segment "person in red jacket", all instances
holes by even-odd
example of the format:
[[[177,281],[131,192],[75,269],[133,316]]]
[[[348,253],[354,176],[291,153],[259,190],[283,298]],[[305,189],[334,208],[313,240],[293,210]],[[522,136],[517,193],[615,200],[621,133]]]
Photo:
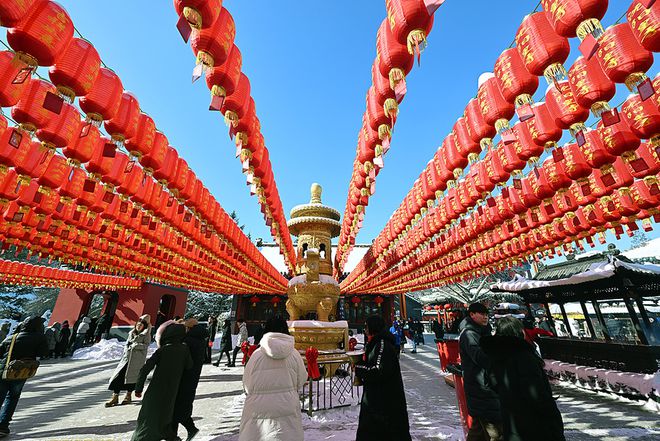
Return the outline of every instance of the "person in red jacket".
[[[535,323],[533,318],[528,317],[523,320],[525,340],[529,343],[533,345],[536,343],[539,336],[553,336],[554,334],[549,331],[535,327]]]

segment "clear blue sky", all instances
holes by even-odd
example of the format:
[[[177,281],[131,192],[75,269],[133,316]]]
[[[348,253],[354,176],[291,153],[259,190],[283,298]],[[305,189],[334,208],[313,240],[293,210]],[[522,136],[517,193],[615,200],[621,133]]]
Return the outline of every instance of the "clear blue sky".
[[[224,4],[236,21],[236,43],[243,53],[243,70],[251,81],[253,95],[285,211],[309,200],[309,186],[315,180],[324,186],[323,201],[343,213],[358,132],[365,107],[365,95],[370,84],[370,68],[375,56],[376,30],[386,14],[384,0],[287,1],[225,0]],[[125,87],[136,94],[144,111],[149,114],[227,211],[236,210],[252,236],[270,240],[255,198],[250,195],[220,114],[207,111],[210,96],[203,80],[193,85],[190,81],[194,60],[190,47],[182,41],[175,27],[177,19],[171,0],[118,0],[99,2],[61,0],[80,32],[96,46],[104,62],[119,74]],[[537,1],[448,0],[435,14],[435,25],[421,63],[408,77],[408,92],[403,103],[384,170],[379,174],[376,194],[372,197],[358,242],[369,242],[378,234],[468,102],[476,93],[478,75],[492,69],[496,57],[510,45],[522,18],[536,7]],[[625,11],[629,1],[613,0],[602,24],[613,24]],[[613,101],[618,104],[627,94],[622,92]],[[545,80],[541,80],[540,92],[545,92]],[[575,58],[575,49],[566,66]]]

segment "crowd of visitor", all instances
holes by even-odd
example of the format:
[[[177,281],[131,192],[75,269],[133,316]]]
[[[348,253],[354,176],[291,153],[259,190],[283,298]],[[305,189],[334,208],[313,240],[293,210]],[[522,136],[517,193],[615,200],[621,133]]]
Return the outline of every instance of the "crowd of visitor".
[[[473,421],[466,441],[564,441],[562,417],[555,403],[535,341],[539,335],[553,335],[550,331],[535,326],[534,321],[506,317],[498,320],[493,334],[487,308],[478,302],[469,307],[459,327],[459,344],[468,412]],[[154,331],[149,314],[139,318],[128,334],[121,359],[110,377],[108,388],[113,394],[104,406],[111,407],[132,403],[134,396],[142,400],[132,441],[178,440],[179,426],[183,426],[190,441],[199,431],[193,420],[193,406],[203,364],[210,363],[218,322],[213,316],[204,325],[193,318],[163,321]],[[239,441],[295,441],[303,439],[299,394],[308,378],[307,369],[283,318],[275,317],[255,329],[250,341],[246,321],[239,318],[234,329],[230,320],[224,320],[221,331],[219,356],[213,364],[217,367],[225,356],[226,366],[235,367],[238,355],[242,352],[243,385],[246,396],[239,433]],[[361,381],[363,388],[356,440],[411,440],[406,400],[399,362],[400,354],[408,340],[415,353],[417,344],[424,344],[422,322],[395,319],[389,327],[382,317],[374,315],[366,319],[363,361],[354,366],[355,376]],[[89,330],[90,319],[82,316],[70,330],[68,322],[56,323],[46,329],[42,317],[30,317],[10,334],[6,327],[0,328],[0,337],[5,337],[0,345],[0,437],[6,436],[24,384],[37,371],[38,358],[57,357],[82,345]],[[445,330],[441,319],[431,320],[430,327],[437,339],[444,338]],[[158,349],[148,358],[148,348],[154,338]],[[121,391],[126,394],[120,402]],[[150,374],[149,388],[145,387]]]

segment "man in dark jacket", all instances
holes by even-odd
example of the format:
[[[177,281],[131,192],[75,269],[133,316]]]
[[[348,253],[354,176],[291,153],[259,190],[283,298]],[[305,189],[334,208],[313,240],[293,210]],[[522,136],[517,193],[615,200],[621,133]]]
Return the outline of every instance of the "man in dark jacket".
[[[460,352],[466,400],[469,414],[474,420],[465,441],[499,441],[501,437],[501,417],[499,400],[497,395],[488,384],[487,377],[490,366],[490,360],[480,346],[481,337],[491,335],[491,329],[488,323],[488,310],[482,303],[474,303],[469,306],[467,318],[460,324],[461,331],[459,339]]]
[[[12,360],[27,359],[34,360],[38,357],[43,357],[47,356],[49,351],[47,341],[44,332],[43,318],[39,317],[30,317],[23,322],[21,330],[16,336],[13,347],[11,350],[11,359],[8,360],[10,348],[13,338],[7,338],[0,346],[0,372],[4,372],[7,363]],[[8,380],[0,379],[0,437],[5,437],[10,433],[9,425],[19,400],[24,385],[27,380]]]
[[[195,425],[192,416],[193,408],[193,404],[202,369],[204,363],[209,335],[206,328],[194,319],[190,319],[185,322],[187,333],[183,341],[189,349],[193,364],[191,369],[185,370],[180,382],[173,415],[174,433],[176,434],[178,430],[178,425],[181,424],[186,428],[188,435],[187,439],[190,440],[197,434],[199,430]]]
[[[444,327],[441,319],[435,320],[434,318],[432,321],[432,330],[435,335],[435,338],[439,340],[444,338]]]

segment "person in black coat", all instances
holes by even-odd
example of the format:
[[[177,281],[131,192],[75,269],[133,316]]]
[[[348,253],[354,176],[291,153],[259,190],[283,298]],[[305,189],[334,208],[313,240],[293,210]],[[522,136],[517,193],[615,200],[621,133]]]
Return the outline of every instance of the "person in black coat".
[[[6,364],[12,360],[34,360],[38,357],[44,357],[48,355],[49,351],[47,340],[44,331],[43,317],[29,317],[20,326],[20,331],[6,338],[0,345],[0,372],[4,371]],[[0,379],[0,438],[10,434],[9,424],[13,416],[26,380],[10,380]],[[15,343],[11,349],[12,341]]]
[[[212,363],[212,346],[216,336],[218,323],[217,322],[217,318],[213,316],[209,316],[208,321],[208,327],[207,338],[204,363]]]
[[[223,325],[222,332],[220,354],[218,360],[213,364],[218,367],[222,358],[223,354],[227,354],[227,366],[231,365],[231,356],[230,354],[232,350],[231,322],[231,321],[229,320],[225,320]]]
[[[489,384],[487,373],[491,363],[489,358],[480,346],[480,339],[491,334],[491,329],[488,323],[488,310],[482,303],[474,303],[469,306],[468,315],[460,325],[461,331],[459,338],[459,345],[466,401],[469,415],[474,419],[465,441],[499,441],[501,434],[501,422],[500,403],[496,393]]]
[[[200,430],[196,427],[192,418],[193,404],[203,365],[205,361],[206,352],[209,335],[205,326],[198,324],[196,319],[188,319],[185,324],[188,332],[182,341],[189,349],[193,364],[191,369],[184,371],[179,387],[174,409],[173,422],[175,435],[178,431],[178,425],[181,424],[186,428],[188,435],[188,439],[192,439]]]
[[[382,317],[373,315],[366,320],[366,332],[369,337],[365,352],[366,358],[364,363],[355,366],[356,376],[363,382],[363,390],[356,441],[410,441],[409,422],[404,388],[394,338],[388,329]]]
[[[517,318],[505,317],[497,322],[496,335],[481,338],[481,346],[491,361],[489,379],[499,397],[503,419],[503,441],[565,441],[562,417],[552,396],[551,388],[543,367],[543,361],[536,353],[533,346],[524,340],[523,325]]]
[[[67,349],[71,334],[71,329],[70,329],[68,320],[65,320],[62,325],[62,329],[60,331],[59,338],[56,344],[55,351],[55,357],[65,357]]]
[[[432,324],[432,330],[435,335],[435,338],[439,340],[444,338],[444,327],[442,321],[443,320],[439,318],[438,320],[433,319]]]

